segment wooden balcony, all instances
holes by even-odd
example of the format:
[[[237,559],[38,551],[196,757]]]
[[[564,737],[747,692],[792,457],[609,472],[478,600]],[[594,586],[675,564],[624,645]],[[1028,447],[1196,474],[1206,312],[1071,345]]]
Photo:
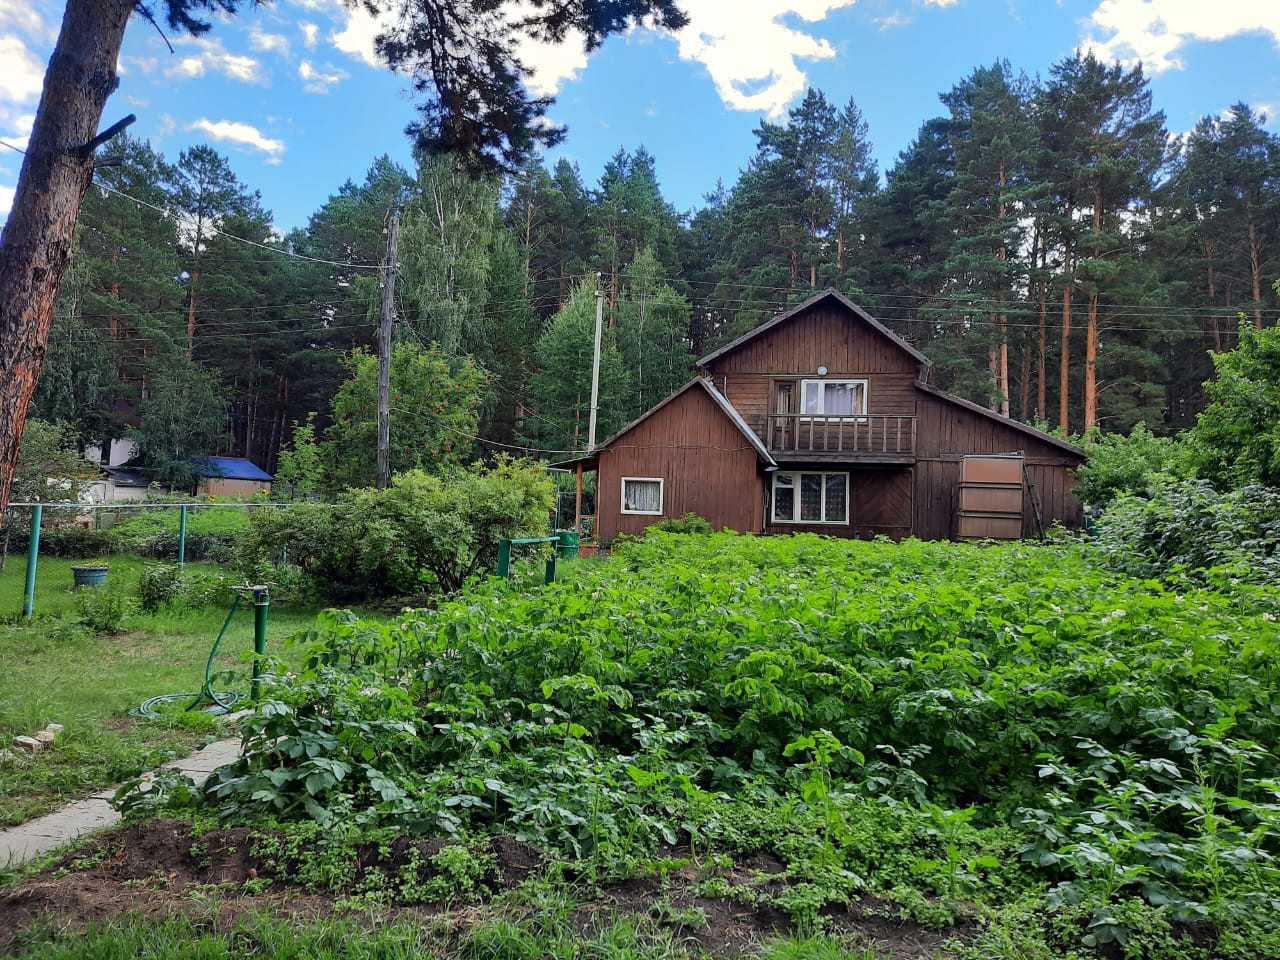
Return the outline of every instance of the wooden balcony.
[[[766,443],[770,452],[780,462],[793,462],[803,460],[903,464],[914,463],[916,442],[916,418],[912,416],[886,415],[840,416],[820,416],[800,414],[775,414],[768,416]]]

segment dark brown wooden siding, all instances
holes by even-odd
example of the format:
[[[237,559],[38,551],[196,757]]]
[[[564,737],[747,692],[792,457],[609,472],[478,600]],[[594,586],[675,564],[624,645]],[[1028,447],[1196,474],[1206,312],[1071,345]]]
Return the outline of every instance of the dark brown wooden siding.
[[[770,522],[766,527],[766,533],[778,535],[806,532],[848,539],[871,539],[879,535],[899,540],[911,535],[913,488],[911,469],[877,470],[855,469],[850,471],[849,500],[850,523],[846,524],[783,524]],[[798,468],[804,470],[820,470],[826,472],[840,472],[838,467],[829,465]]]
[[[920,366],[916,360],[871,326],[834,302],[818,304],[712,362],[708,369],[712,379],[757,434],[765,436],[772,378],[816,378],[818,366],[827,367],[826,379],[866,379],[868,383],[868,413],[909,416],[915,413],[914,383]]]
[[[972,454],[1023,452],[1046,527],[1058,522],[1072,529],[1081,523],[1081,506],[1071,492],[1073,480],[1070,470],[1081,461],[1065,450],[1000,421],[922,390],[917,391],[917,459],[915,474],[914,535],[922,539],[943,539],[955,536],[955,519],[961,457]],[[1037,531],[1029,493],[1024,498],[1023,536],[1034,536]]]
[[[610,541],[622,533],[638,535],[650,524],[666,517],[678,517],[689,511],[707,519],[716,530],[725,527],[742,532],[760,532],[763,514],[763,483],[755,450],[714,401],[699,387],[693,387],[618,438],[614,445],[600,451],[597,484],[597,540]],[[625,514],[621,513],[621,481],[623,477],[663,478],[663,516]]]

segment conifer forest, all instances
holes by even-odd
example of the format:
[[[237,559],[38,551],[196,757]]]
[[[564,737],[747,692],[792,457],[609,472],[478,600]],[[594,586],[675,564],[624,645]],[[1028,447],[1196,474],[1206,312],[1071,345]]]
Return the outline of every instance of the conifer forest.
[[[1141,72],[1078,54],[1031,78],[1006,61],[978,68],[940,95],[939,108],[884,171],[872,161],[873,137],[854,97],[811,89],[781,123],[761,121],[734,183],[710,183],[700,208],[679,211],[662,196],[662,166],[681,162],[625,141],[601,171],[536,159],[509,175],[476,179],[448,158],[419,153],[414,170],[374,156],[362,181],[335,184],[304,227],[281,236],[262,198],[215,149],[199,145],[171,158],[134,139],[114,142],[123,164],[98,170],[79,219],[76,256],[61,289],[32,417],[69,423],[81,445],[130,436],[153,465],[210,451],[247,457],[271,472],[299,428],[336,451],[331,477],[358,486],[372,461],[376,341],[391,215],[399,214],[392,383],[393,471],[510,450],[554,458],[585,446],[597,288],[605,316],[599,436],[606,437],[689,379],[697,358],[820,288],[836,287],[932,358],[934,384],[1015,418],[1077,435],[1088,430],[1178,432],[1196,421],[1213,353],[1233,349],[1242,326],[1273,326],[1280,255],[1280,141],[1245,102],[1179,133],[1170,129]]]

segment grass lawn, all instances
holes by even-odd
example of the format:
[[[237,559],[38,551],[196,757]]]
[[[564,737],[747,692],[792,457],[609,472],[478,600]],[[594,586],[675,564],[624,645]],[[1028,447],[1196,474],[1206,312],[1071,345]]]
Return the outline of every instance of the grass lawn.
[[[11,557],[0,581],[0,742],[6,747],[16,735],[30,735],[51,721],[66,727],[58,744],[35,760],[0,763],[0,825],[14,825],[195,748],[220,730],[214,719],[173,710],[158,720],[128,716],[144,699],[160,694],[200,690],[209,650],[226,616],[225,606],[126,616],[117,635],[97,635],[79,623],[78,597],[71,587],[71,560],[40,558],[32,621],[20,620],[25,562],[21,556]],[[253,650],[253,612],[243,601],[221,643],[214,667],[217,688],[248,692],[249,653]],[[283,654],[282,639],[312,624],[316,610],[272,606],[268,626],[267,653]],[[106,589],[133,598],[145,560],[113,555]],[[190,568],[220,572],[210,564],[190,564]]]

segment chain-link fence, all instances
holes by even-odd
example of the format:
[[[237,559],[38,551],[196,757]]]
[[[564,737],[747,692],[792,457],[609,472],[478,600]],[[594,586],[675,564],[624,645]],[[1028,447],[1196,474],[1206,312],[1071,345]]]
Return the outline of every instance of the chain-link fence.
[[[0,619],[64,613],[81,603],[79,591],[95,587],[114,595],[135,597],[145,567],[158,563],[198,565],[213,572],[229,572],[236,540],[247,528],[254,511],[281,508],[277,503],[174,503],[146,501],[133,503],[87,504],[64,503],[12,504],[5,513],[0,531]]]

